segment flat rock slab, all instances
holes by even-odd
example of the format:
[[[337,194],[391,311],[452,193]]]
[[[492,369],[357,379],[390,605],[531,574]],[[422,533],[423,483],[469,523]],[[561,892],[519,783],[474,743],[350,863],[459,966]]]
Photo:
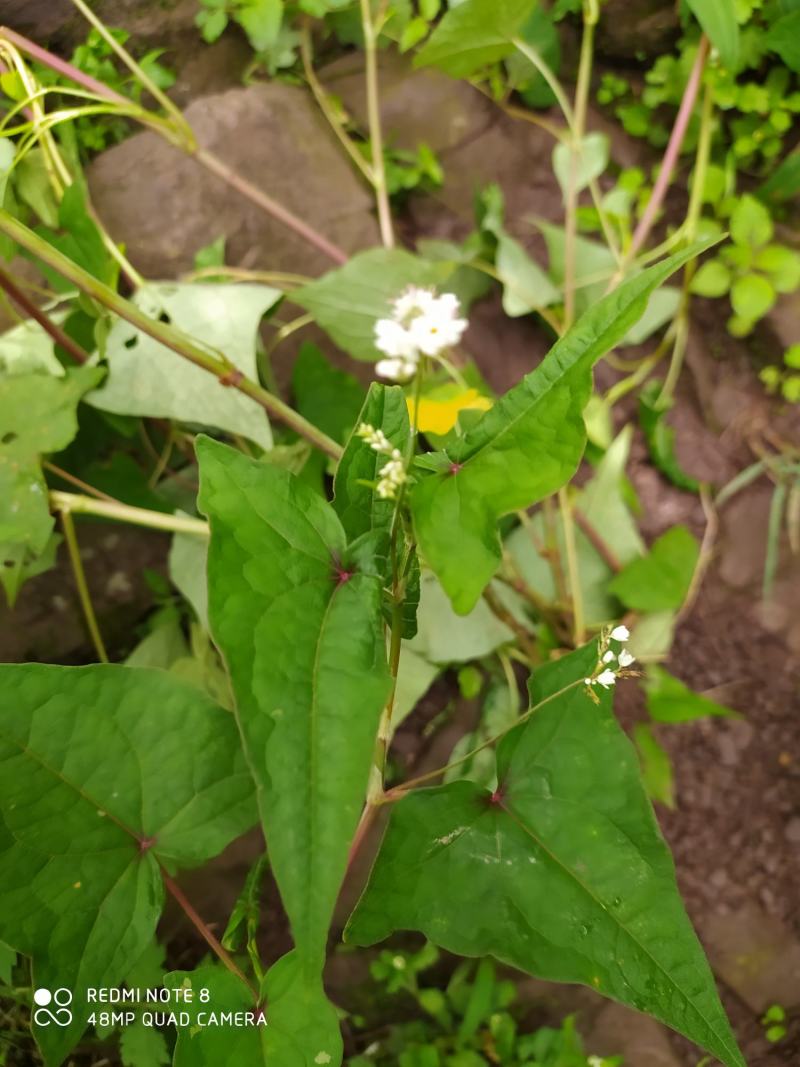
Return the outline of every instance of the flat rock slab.
[[[123,242],[134,265],[149,278],[171,278],[192,269],[194,253],[220,236],[227,238],[227,263],[317,276],[334,265],[321,253],[155,133],[147,131],[134,136],[99,156],[88,172],[93,202],[114,239]],[[275,83],[200,97],[184,112],[202,146],[218,156],[231,168],[297,214],[346,251],[352,252],[378,243],[377,228],[372,215],[372,199],[353,172],[311,97],[302,89]]]
[[[789,1009],[800,1005],[800,942],[782,922],[765,914],[755,905],[747,905],[736,912],[712,915],[704,928],[704,940],[714,969],[738,994],[754,1012],[760,1013],[776,1002]]]

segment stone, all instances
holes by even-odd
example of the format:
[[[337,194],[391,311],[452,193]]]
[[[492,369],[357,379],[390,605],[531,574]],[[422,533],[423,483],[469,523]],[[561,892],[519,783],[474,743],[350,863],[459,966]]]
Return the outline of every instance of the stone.
[[[125,29],[137,38],[158,42],[164,47],[173,35],[191,29],[197,35],[194,22],[198,7],[196,0],[91,0],[91,8],[108,26]],[[55,38],[62,49],[68,49],[86,37],[89,28],[88,23],[69,0],[5,0],[0,7],[2,24],[43,44]]]
[[[192,269],[194,253],[220,236],[226,236],[228,264],[257,269],[279,270],[315,276],[334,266],[324,255],[206,169],[153,132],[139,133],[99,156],[89,168],[88,178],[94,205],[115,240],[123,242],[134,265],[148,278],[172,278]],[[349,253],[379,243],[372,211],[372,198],[358,180],[308,92],[278,82],[199,97],[185,111],[201,145]]]
[[[492,120],[492,104],[465,82],[452,78],[433,68],[414,70],[408,58],[391,49],[379,56],[379,80],[382,127],[386,143],[391,147],[414,151],[420,143],[426,143],[436,153],[454,148],[487,127]],[[368,126],[363,53],[353,53],[336,60],[319,72],[320,79],[328,90],[340,99],[347,112],[366,130]]]
[[[727,915],[713,914],[704,925],[703,940],[714,969],[754,1012],[760,1013],[773,1003],[781,1003],[787,1010],[800,1005],[800,941],[782,921],[767,915],[753,903]]]
[[[585,1038],[585,1045],[588,1052],[595,1055],[604,1056],[620,1055],[624,1063],[637,1067],[682,1067],[681,1062],[672,1050],[665,1028],[651,1018],[612,1002],[602,1009]]]
[[[611,59],[642,60],[660,55],[670,50],[680,30],[677,7],[668,0],[606,0],[602,7],[597,34],[598,54]]]

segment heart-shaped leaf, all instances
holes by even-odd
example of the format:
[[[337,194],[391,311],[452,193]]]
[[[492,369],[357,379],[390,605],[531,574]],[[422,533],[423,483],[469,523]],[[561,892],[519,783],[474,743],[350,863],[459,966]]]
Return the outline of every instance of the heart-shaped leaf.
[[[648,1013],[687,1035],[730,1067],[744,1067],[702,951],[680,900],[672,860],[641,784],[635,751],[613,717],[610,693],[602,691],[596,704],[589,698],[583,678],[594,670],[598,651],[594,643],[535,672],[530,690],[535,713],[501,739],[497,752],[497,787],[492,793],[467,780],[411,793],[393,805],[389,826],[368,886],[348,926],[348,939],[363,945],[379,941],[395,930],[419,930],[443,948],[465,956],[490,955],[540,977],[563,982],[578,982]]]
[[[86,988],[118,985],[141,956],[154,933],[163,900],[161,868],[190,867],[210,859],[256,820],[252,781],[246,767],[234,718],[196,689],[162,672],[101,665],[73,668],[30,664],[0,666],[0,938],[32,958],[35,985],[49,989],[65,988],[71,992],[73,1021],[65,1027],[34,1023],[34,1033],[49,1067],[59,1065],[83,1032],[91,1006],[86,1002]]]

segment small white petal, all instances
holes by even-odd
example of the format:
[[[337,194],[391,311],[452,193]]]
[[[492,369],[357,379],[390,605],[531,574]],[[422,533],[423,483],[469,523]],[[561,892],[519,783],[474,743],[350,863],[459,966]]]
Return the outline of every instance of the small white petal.
[[[374,334],[376,348],[387,356],[394,358],[412,359],[417,357],[417,352],[414,340],[404,326],[392,319],[381,319],[376,322]]]
[[[615,640],[622,641],[628,640],[630,636],[630,632],[625,624],[620,624],[611,631],[610,637]]]
[[[404,381],[413,376],[416,370],[416,364],[404,359],[396,358],[392,358],[378,361],[375,367],[376,374],[380,377],[395,381]]]
[[[597,676],[596,682],[606,688],[608,688],[616,683],[616,676],[613,670],[607,669]]]
[[[635,656],[626,649],[622,649],[619,654],[619,663],[620,667],[624,668],[629,666],[635,662]]]
[[[612,649],[608,649],[602,658],[602,663],[610,663],[616,659],[616,654]]]

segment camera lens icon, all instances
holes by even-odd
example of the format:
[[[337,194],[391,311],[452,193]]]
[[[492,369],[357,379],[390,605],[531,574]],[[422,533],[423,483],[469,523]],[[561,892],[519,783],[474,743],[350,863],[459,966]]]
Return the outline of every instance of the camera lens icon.
[[[41,986],[34,991],[33,998],[36,1009],[33,1013],[33,1022],[40,1027],[46,1027],[52,1024],[63,1027],[70,1025],[74,1016],[68,1007],[72,1003],[73,995],[71,991],[63,987],[52,991]]]

